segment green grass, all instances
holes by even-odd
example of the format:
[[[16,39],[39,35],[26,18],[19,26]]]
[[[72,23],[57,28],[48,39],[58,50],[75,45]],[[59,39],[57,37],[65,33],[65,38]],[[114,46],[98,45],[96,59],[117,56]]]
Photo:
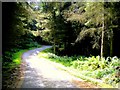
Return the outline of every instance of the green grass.
[[[21,58],[23,53],[29,50],[31,50],[35,48],[38,48],[36,47],[32,47],[27,49],[17,51],[16,53],[11,53],[13,54],[11,55],[12,57],[11,56],[12,61],[10,62],[3,62],[3,65],[2,66],[3,70],[6,70],[2,73],[10,72],[11,70],[16,68],[19,67],[20,63],[21,65]],[[9,51],[8,53],[10,54],[12,54],[10,53]],[[39,47],[41,47],[40,45]]]
[[[11,50],[13,51],[7,51],[6,58],[6,60],[4,57],[2,64],[3,62],[2,67],[3,71],[2,72],[2,77],[3,81],[2,82],[3,88],[9,88],[9,85],[11,88],[11,86],[15,81],[18,76],[19,75],[15,75],[20,73],[18,73],[19,71],[19,67],[21,64],[22,58],[21,58],[23,53],[29,50],[31,50],[35,48],[42,47],[40,45],[37,47],[32,47],[27,49],[27,48],[22,50],[20,49],[15,48]]]
[[[15,65],[20,65],[21,63],[21,57],[23,53],[29,50],[31,50],[37,47],[33,47],[28,49],[22,50],[21,50],[13,55],[13,63],[17,64]]]
[[[72,57],[64,56],[58,56],[52,53],[51,49],[46,49],[48,50],[45,50],[39,53],[39,56],[55,62],[60,63],[66,67],[69,67],[74,69],[78,71],[76,72],[80,72],[76,74],[75,75],[79,77],[79,76],[83,79],[87,79],[85,80],[89,81],[93,80],[89,78],[97,79],[103,81],[104,84],[100,83],[100,86],[105,87],[103,88],[108,87],[106,88],[111,87],[118,87],[118,83],[120,82],[120,78],[118,77],[117,77],[116,73],[119,71],[115,69],[115,68],[120,66],[120,62],[119,61],[120,59],[115,56],[116,57],[109,57],[105,59],[106,58],[99,59],[99,56],[83,57],[85,56],[70,56]],[[95,81],[94,81],[95,83],[97,82]],[[85,77],[87,76],[88,78]]]

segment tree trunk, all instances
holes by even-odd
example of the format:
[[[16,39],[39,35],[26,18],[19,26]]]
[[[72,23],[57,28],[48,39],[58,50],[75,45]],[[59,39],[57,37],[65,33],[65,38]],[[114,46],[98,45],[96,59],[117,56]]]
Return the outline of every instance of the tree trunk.
[[[102,21],[102,30],[101,43],[101,51],[100,58],[101,60],[104,54],[103,50],[104,52],[104,30],[105,26],[104,17],[104,3],[103,5],[103,12],[102,16],[103,14]]]
[[[103,54],[104,44],[104,20],[103,22],[102,31],[101,44],[101,53],[100,57],[102,58],[104,53]]]
[[[56,53],[56,45],[55,47],[56,43],[55,45],[55,39],[54,41],[54,46],[53,44],[54,53]]]
[[[110,42],[110,55],[112,58],[113,52],[113,31],[111,31],[111,35]]]

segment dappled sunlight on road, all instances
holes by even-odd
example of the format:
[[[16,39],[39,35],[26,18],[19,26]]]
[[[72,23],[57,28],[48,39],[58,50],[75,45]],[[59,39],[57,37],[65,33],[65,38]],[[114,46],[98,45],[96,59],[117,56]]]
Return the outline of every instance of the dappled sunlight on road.
[[[39,52],[47,48],[50,48],[50,46],[46,47],[48,46],[43,46],[42,48],[38,48],[33,50],[31,50],[23,54],[23,62],[25,62],[25,70],[23,71],[24,75],[24,77],[22,81],[21,88],[93,88],[93,87],[97,88],[96,86],[85,82],[85,81],[72,75],[64,70],[62,70],[67,67],[65,67],[61,64],[54,62],[38,56],[37,55]],[[60,67],[63,68],[63,69],[58,68]]]
[[[70,74],[63,72],[65,71],[61,71],[56,68],[54,67],[56,66],[53,66],[52,62],[45,61],[47,60],[43,58],[39,58],[35,56],[32,56],[34,57],[30,57],[32,58],[27,61],[27,63],[28,61],[31,68],[36,68],[37,74],[39,74],[40,73],[41,75],[41,71],[43,75],[47,78],[54,80],[71,80],[73,77],[69,75]]]
[[[67,72],[60,70],[55,67],[53,63],[55,62],[52,62],[43,58],[41,58],[37,57],[37,55],[41,49],[37,50],[37,48],[35,52],[35,50],[33,51],[29,51],[33,53],[31,53],[27,52],[26,56],[27,55],[29,56],[25,58],[25,59],[23,58],[26,63],[26,68],[24,72],[25,76],[24,75],[24,80],[22,84],[22,88],[77,88],[76,85],[71,82],[74,77],[67,73]],[[28,54],[29,53],[29,55]]]

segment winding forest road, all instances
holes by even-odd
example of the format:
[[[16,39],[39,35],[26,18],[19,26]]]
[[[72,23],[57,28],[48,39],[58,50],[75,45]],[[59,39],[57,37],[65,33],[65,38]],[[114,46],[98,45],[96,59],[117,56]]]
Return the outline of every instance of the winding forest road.
[[[79,79],[73,76],[68,73],[57,68],[52,64],[52,62],[43,58],[40,58],[36,55],[41,51],[45,49],[50,48],[52,47],[50,46],[42,46],[41,48],[37,48],[24,53],[22,57],[23,62],[25,63],[24,65],[23,74],[24,74],[22,78],[23,78],[19,84],[19,88],[78,88],[78,86],[72,82],[74,80],[81,81],[81,79]]]

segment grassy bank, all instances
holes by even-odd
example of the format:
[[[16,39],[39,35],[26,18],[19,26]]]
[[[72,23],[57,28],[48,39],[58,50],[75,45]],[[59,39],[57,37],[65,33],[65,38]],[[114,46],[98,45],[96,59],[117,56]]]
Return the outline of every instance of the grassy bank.
[[[8,52],[8,54],[12,54],[11,57],[8,57],[13,60],[9,62],[1,62],[3,63],[2,66],[2,70],[3,68],[2,73],[2,80],[3,78],[2,83],[3,88],[9,88],[13,87],[13,86],[15,83],[20,73],[20,66],[22,61],[22,57],[21,59],[23,53],[29,51],[27,50],[31,50],[38,47],[32,47],[30,48],[22,50],[20,48],[17,52],[13,53]],[[41,47],[41,45],[37,46],[40,47]]]
[[[14,53],[13,52],[11,57],[12,61],[10,62],[3,62],[3,68],[5,69],[6,67],[7,71],[9,68],[9,70],[15,68],[21,64],[21,57],[23,53],[29,50],[31,50],[35,48],[38,48],[36,47],[32,47],[27,49],[21,50],[21,49]],[[10,52],[7,53],[11,54]],[[39,47],[41,47],[40,44]]]
[[[72,57],[64,56],[58,56],[52,53],[50,49],[46,49],[48,50],[45,50],[40,53],[39,54],[40,57],[43,57],[55,62],[60,63],[66,67],[70,68],[69,69],[65,69],[69,72],[80,78],[85,79],[85,80],[93,82],[94,84],[98,84],[100,87],[107,88],[115,87],[117,88],[118,86],[119,81],[120,83],[120,78],[119,78],[120,76],[118,76],[118,72],[120,64],[119,61],[120,59],[115,56],[116,57],[109,57],[100,59],[102,60],[98,59],[101,57],[97,56],[96,57],[94,56],[89,57],[79,56],[70,56]],[[71,73],[72,68],[73,70]]]

